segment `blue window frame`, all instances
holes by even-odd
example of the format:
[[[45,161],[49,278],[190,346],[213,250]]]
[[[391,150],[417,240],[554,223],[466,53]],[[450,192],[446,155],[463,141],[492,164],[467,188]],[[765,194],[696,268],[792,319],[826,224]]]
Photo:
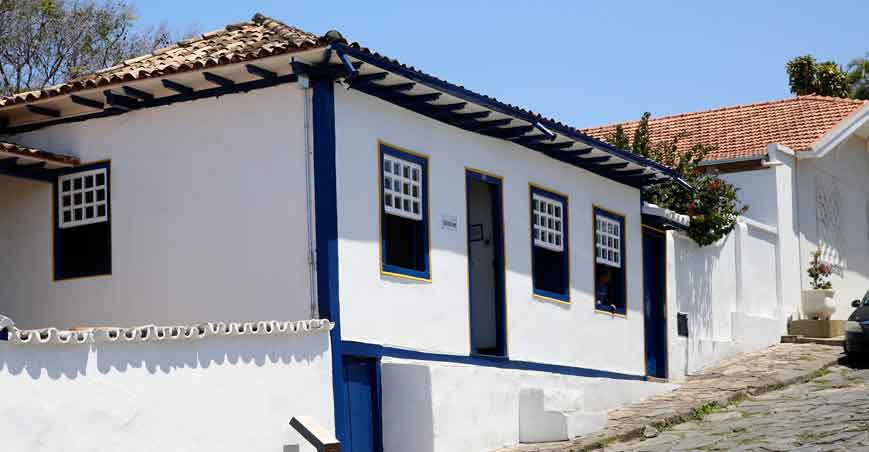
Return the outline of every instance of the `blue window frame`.
[[[612,314],[626,315],[626,290],[625,217],[614,212],[595,206],[593,211],[594,247],[595,309],[601,311]]]
[[[53,185],[55,207],[53,215],[54,223],[54,280],[60,280],[97,276],[110,275],[112,270],[111,241],[110,162],[104,162],[77,167],[62,171]]]
[[[530,189],[530,213],[533,293],[537,297],[560,302],[570,302],[570,282],[568,222],[568,198],[564,195],[532,185]]]
[[[379,143],[379,179],[381,246],[381,274],[427,281],[431,280],[430,261],[428,195],[428,160],[426,156],[383,143]]]

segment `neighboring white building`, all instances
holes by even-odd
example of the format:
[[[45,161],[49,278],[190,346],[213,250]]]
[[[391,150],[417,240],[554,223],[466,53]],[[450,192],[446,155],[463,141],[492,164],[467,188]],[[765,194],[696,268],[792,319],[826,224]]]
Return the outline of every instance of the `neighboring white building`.
[[[734,232],[714,246],[699,248],[681,233],[668,234],[668,298],[671,346],[670,377],[692,372],[728,354],[756,349],[779,341],[786,332],[788,319],[801,319],[801,290],[810,289],[807,269],[812,251],[821,250],[823,259],[836,268],[832,280],[838,307],[832,318],[845,320],[852,311],[851,300],[862,298],[869,285],[869,105],[865,101],[808,96],[650,119],[650,129],[654,140],[667,140],[680,135],[681,150],[702,143],[718,146],[703,165],[740,189],[737,196],[750,207]],[[677,337],[677,314],[684,313],[688,324],[688,337]],[[615,129],[615,125],[583,130],[597,137],[604,137]],[[637,123],[628,123],[624,128],[629,134]]]
[[[642,207],[641,188],[680,178],[670,169],[608,145],[560,123],[443,81],[346,41],[333,31],[320,38],[257,14],[251,22],[232,25],[57,87],[0,99],[0,229],[2,233],[0,312],[17,321],[0,347],[0,392],[14,395],[15,420],[0,427],[4,443],[21,450],[90,450],[123,444],[124,449],[276,450],[302,441],[287,426],[291,416],[311,415],[335,433],[349,451],[478,451],[524,441],[563,439],[602,426],[604,410],[673,387],[646,379],[668,377],[663,227],[684,227],[684,219],[651,206]]]

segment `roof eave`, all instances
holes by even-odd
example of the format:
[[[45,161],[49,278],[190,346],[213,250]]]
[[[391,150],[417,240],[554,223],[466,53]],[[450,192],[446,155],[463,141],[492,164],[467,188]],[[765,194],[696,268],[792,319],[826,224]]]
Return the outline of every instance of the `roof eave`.
[[[862,107],[844,119],[832,129],[826,133],[804,150],[794,153],[798,159],[813,159],[822,158],[844,141],[851,137],[854,133],[862,128],[869,130],[869,102],[865,102]]]
[[[557,134],[565,138],[597,150],[649,172],[655,176],[654,180],[644,180],[645,182],[633,184],[622,181],[616,176],[610,178],[639,188],[671,180],[687,189],[693,189],[679,173],[661,164],[620,149],[584,134],[576,129],[537,114],[509,105],[487,96],[482,95],[427,74],[375,53],[362,48],[356,44],[332,43],[330,48],[384,71],[395,74],[412,82],[511,118],[534,125],[538,129]],[[544,154],[557,159],[559,153],[556,151]],[[531,146],[520,144],[533,150],[538,150]]]

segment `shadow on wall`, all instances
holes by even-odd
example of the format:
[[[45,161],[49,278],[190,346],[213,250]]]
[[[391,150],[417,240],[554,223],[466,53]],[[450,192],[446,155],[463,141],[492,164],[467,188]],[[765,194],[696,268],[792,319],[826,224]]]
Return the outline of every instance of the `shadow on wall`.
[[[719,268],[723,253],[726,247],[733,246],[729,236],[723,243],[711,245],[701,248],[691,240],[682,238],[675,238],[675,250],[676,286],[675,290],[677,311],[688,314],[689,324],[689,338],[688,345],[685,349],[685,373],[689,372],[689,350],[697,340],[712,340],[716,335],[714,317],[714,302],[721,302],[726,300],[714,300],[711,279]]]
[[[412,450],[419,452],[434,452],[434,430],[431,375],[429,366],[383,362],[381,367],[383,418],[383,429],[384,451]]]
[[[103,343],[72,345],[14,345],[0,342],[0,374],[5,373],[16,375],[26,374],[33,379],[49,378],[55,380],[64,377],[70,379],[92,375],[94,371],[104,374],[115,372],[124,372],[130,369],[146,369],[149,374],[168,374],[181,369],[206,369],[213,366],[244,364],[254,364],[259,367],[274,364],[308,363],[320,357],[328,350],[329,334],[316,333],[296,336],[214,337],[199,340],[119,343]]]

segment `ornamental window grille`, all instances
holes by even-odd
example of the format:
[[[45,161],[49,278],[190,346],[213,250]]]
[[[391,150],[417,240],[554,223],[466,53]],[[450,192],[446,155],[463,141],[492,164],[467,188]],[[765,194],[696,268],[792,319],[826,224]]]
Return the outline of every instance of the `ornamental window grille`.
[[[560,201],[534,192],[532,199],[533,199],[533,217],[532,221],[534,245],[546,249],[553,251],[560,252],[564,250],[563,237],[564,212],[563,203]]]
[[[421,165],[390,155],[383,155],[383,189],[384,211],[389,214],[414,220],[423,220],[421,183],[422,171]]]
[[[620,222],[601,215],[596,215],[595,234],[596,262],[621,269],[622,263],[621,249],[622,233]]]
[[[842,214],[843,200],[839,188],[835,182],[819,175],[816,179],[816,213],[819,248],[821,252],[820,260],[832,266],[834,271],[841,272],[845,264],[844,258],[842,254],[843,234]]]
[[[106,168],[100,168],[92,170],[74,173],[61,176],[58,181],[59,228],[63,229],[108,221]]]

